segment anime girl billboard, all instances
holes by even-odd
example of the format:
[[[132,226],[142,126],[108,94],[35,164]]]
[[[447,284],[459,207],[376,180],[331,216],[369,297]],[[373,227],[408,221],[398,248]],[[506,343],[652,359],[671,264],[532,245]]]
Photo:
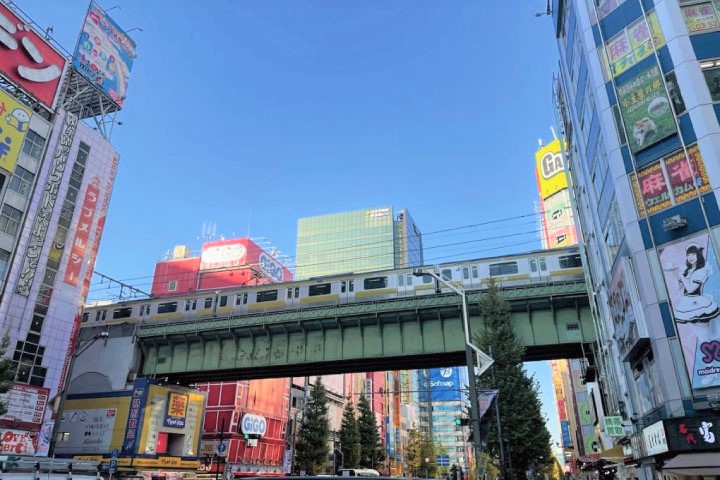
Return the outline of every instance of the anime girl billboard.
[[[673,314],[680,339],[687,368],[693,389],[720,386],[720,309],[717,302],[720,298],[720,272],[718,268],[717,257],[706,233],[659,249],[659,253],[665,281],[671,302]]]

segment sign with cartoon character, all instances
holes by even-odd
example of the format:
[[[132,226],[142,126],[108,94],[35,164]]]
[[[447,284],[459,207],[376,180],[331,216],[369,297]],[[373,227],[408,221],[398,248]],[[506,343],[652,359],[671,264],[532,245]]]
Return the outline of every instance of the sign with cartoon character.
[[[99,6],[91,2],[88,12],[77,46],[73,55],[73,67],[81,74],[103,90],[121,108],[126,96],[129,77],[133,62],[136,56],[136,44]]]
[[[27,132],[28,131],[31,114],[31,110],[25,107],[4,91],[0,90],[0,167],[13,174],[13,172]]]
[[[637,75],[629,81],[618,86],[618,102],[627,134],[630,149],[634,154],[675,133],[676,129],[673,112],[666,94],[662,74],[658,66],[654,66]]]
[[[66,63],[65,58],[52,47],[25,22],[16,15],[0,1],[0,73],[4,76],[50,108],[54,107],[56,96],[58,91],[62,73]]]
[[[717,255],[707,234],[701,234],[661,248],[659,252],[665,282],[667,287],[688,373],[693,388],[706,388],[720,386],[720,311],[716,299],[720,299],[720,274],[718,270]]]

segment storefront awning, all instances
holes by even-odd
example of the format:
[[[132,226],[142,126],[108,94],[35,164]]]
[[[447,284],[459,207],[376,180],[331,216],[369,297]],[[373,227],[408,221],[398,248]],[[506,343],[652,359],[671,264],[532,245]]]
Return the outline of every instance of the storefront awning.
[[[670,460],[666,461],[662,469],[663,472],[671,473],[677,475],[692,475],[707,476],[720,475],[720,452],[689,453],[680,454]]]
[[[600,452],[600,458],[616,463],[622,463],[625,456],[623,452],[623,445],[619,445],[614,447]]]

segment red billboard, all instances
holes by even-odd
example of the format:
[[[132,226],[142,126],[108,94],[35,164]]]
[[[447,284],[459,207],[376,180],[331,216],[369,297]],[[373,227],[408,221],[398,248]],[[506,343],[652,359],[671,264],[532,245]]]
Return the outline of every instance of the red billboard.
[[[0,2],[0,73],[25,91],[30,94],[49,107],[53,108],[66,62],[65,57],[58,52],[28,25],[11,11],[7,6]]]

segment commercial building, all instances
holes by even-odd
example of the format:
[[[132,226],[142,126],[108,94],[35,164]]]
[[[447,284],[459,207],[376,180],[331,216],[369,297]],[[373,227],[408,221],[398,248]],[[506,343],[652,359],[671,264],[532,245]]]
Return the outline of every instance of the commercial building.
[[[344,273],[383,270],[423,265],[422,233],[406,209],[396,210],[389,206],[298,219],[296,266],[296,278],[301,279]],[[418,372],[387,371],[348,375],[347,385],[363,385],[362,391],[367,397],[373,411],[377,416],[380,433],[386,452],[387,463],[381,466],[363,465],[375,468],[387,474],[402,475],[404,453],[407,445],[407,428],[429,429],[430,413],[428,404],[421,406],[414,402],[419,396],[401,393],[400,385],[418,385],[411,379],[418,376]],[[416,410],[425,408],[425,413],[418,415]]]
[[[468,416],[469,406],[466,393],[463,389],[468,383],[467,368],[449,367],[447,368],[436,368],[428,370],[429,385],[425,382],[425,388],[429,390],[431,405],[431,428],[434,441],[444,446],[448,456],[448,466],[454,465],[466,471],[471,463],[467,440],[469,428],[458,424],[457,420]]]
[[[718,475],[720,402],[720,336],[720,266],[717,261],[720,217],[717,188],[720,182],[720,3],[706,0],[553,0],[552,9],[553,25],[560,54],[559,75],[553,84],[555,102],[566,143],[565,152],[584,263],[599,340],[597,360],[603,407],[597,421],[600,458],[580,463],[585,474],[614,472],[619,478],[651,479],[663,475]]]
[[[83,26],[83,35],[92,34],[96,40],[95,50],[118,60],[111,71],[96,59],[85,57],[85,43],[79,42],[72,56],[67,57],[46,32],[38,33],[31,26],[34,22],[0,2],[0,31],[4,39],[0,44],[0,223],[0,315],[3,333],[8,335],[10,342],[7,354],[17,368],[13,387],[8,396],[8,412],[0,418],[3,438],[15,439],[2,445],[4,450],[29,455],[47,455],[54,423],[53,411],[63,387],[80,325],[81,310],[86,298],[103,230],[119,159],[107,135],[116,113],[121,109],[135,53],[135,44],[104,12],[92,3]]]

